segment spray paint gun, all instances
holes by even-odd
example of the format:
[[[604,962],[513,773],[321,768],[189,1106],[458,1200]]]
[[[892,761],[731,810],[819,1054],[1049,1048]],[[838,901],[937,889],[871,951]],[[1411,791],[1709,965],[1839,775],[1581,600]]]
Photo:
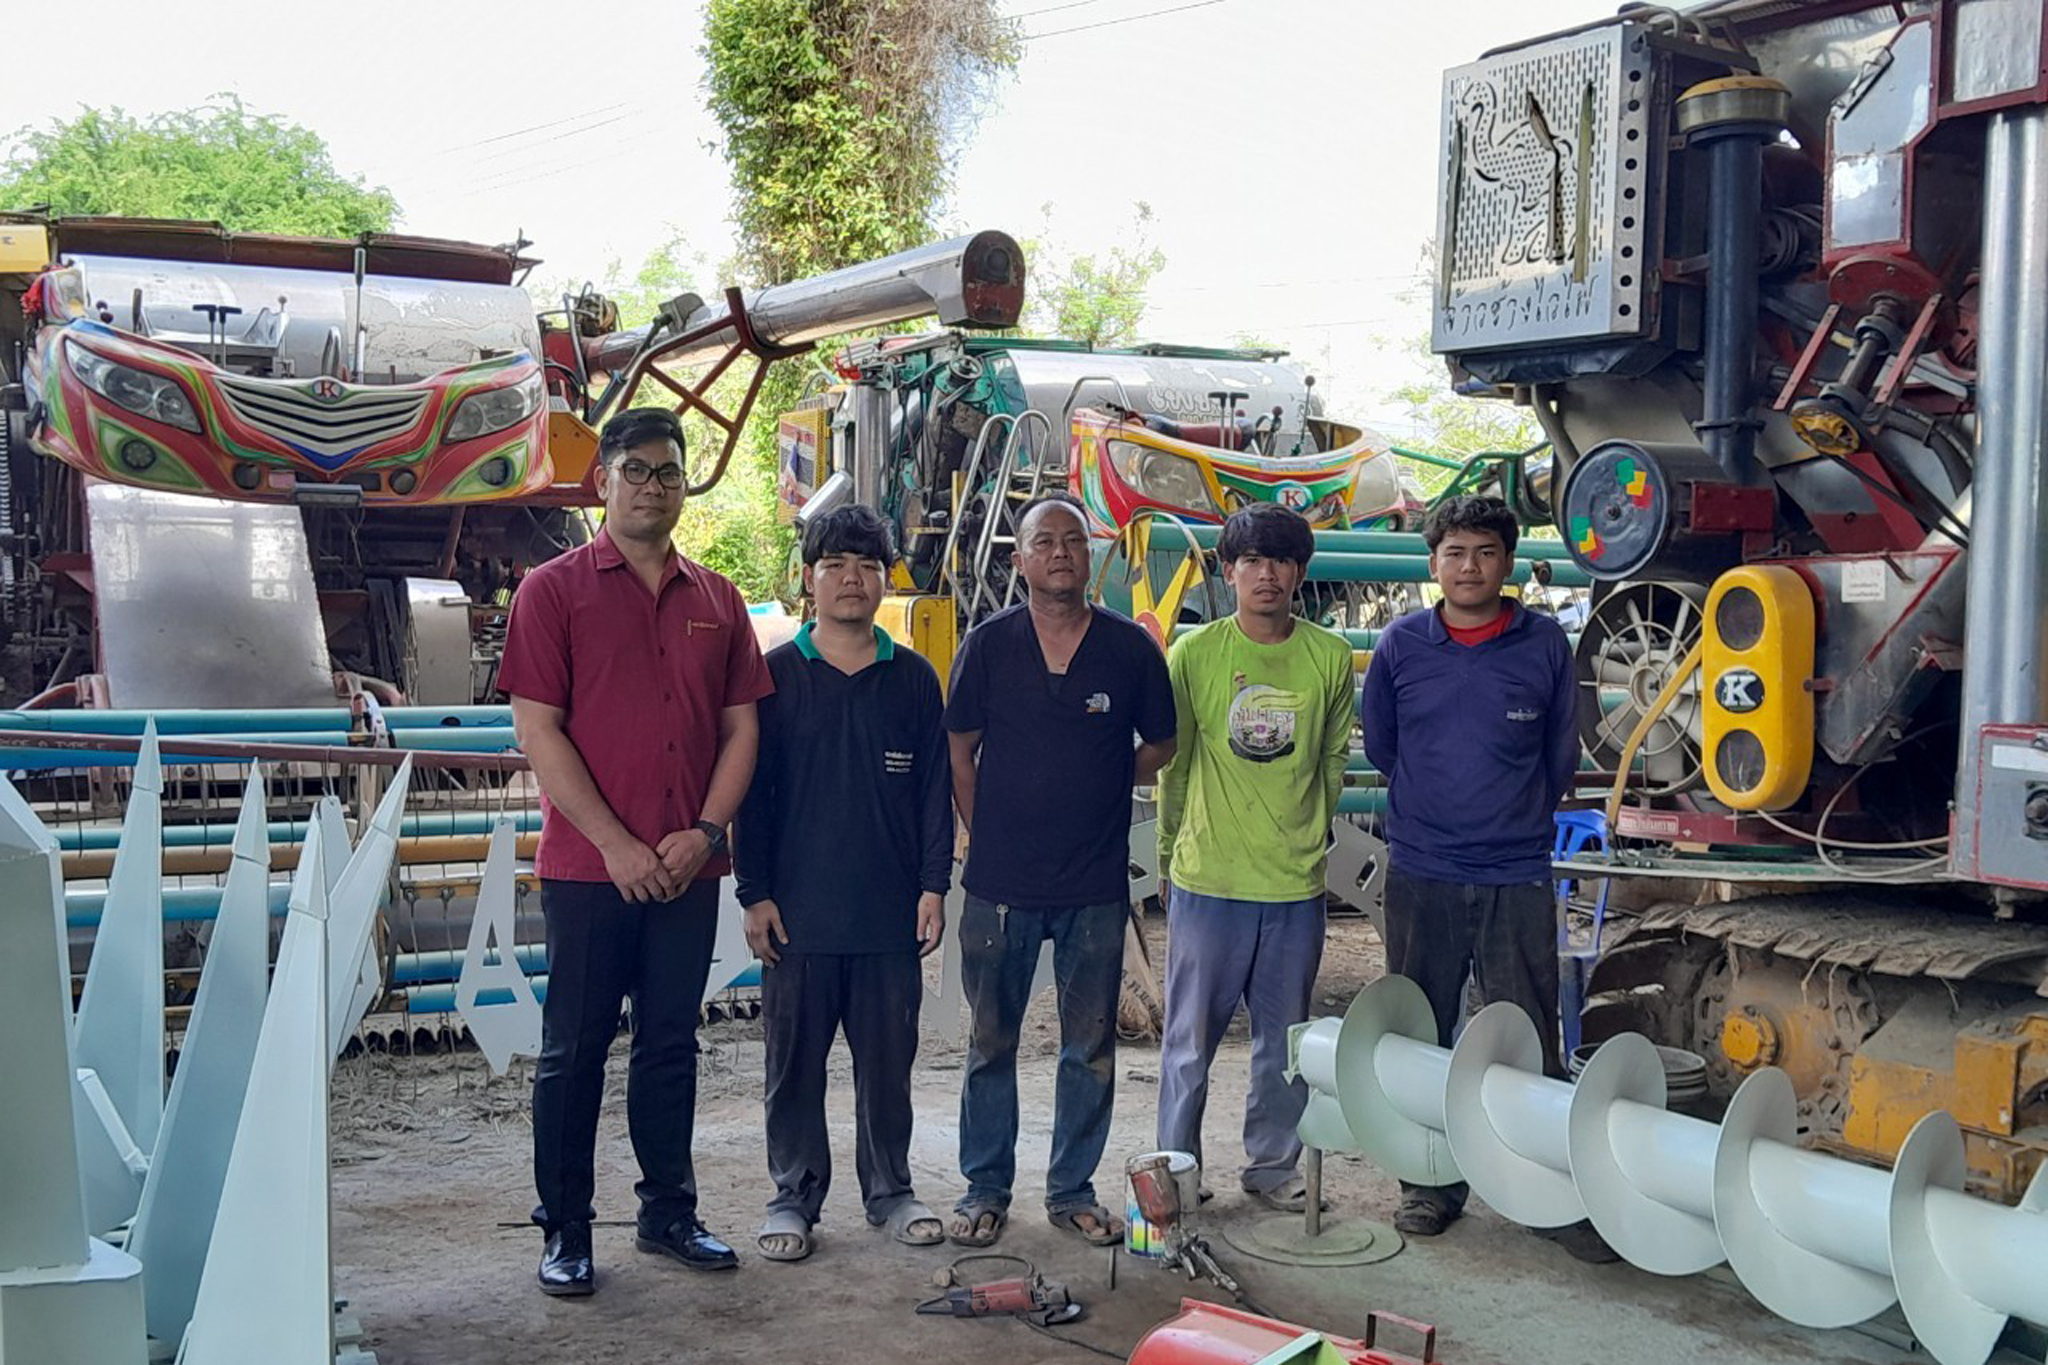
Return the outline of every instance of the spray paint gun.
[[[1199,1190],[1198,1175],[1191,1157],[1184,1153],[1157,1152],[1135,1158],[1127,1164],[1127,1176],[1134,1200],[1159,1249],[1158,1261],[1165,1266],[1181,1270],[1190,1280],[1207,1279],[1241,1302],[1247,1302],[1242,1287],[1216,1261],[1205,1239],[1188,1228],[1189,1190]]]

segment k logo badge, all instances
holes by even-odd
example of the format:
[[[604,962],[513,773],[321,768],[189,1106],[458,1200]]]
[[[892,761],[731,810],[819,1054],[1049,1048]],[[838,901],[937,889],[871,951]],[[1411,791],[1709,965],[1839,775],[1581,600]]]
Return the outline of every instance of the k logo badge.
[[[1742,715],[1754,711],[1764,702],[1764,685],[1758,674],[1744,667],[1724,671],[1716,681],[1716,700],[1723,710]]]

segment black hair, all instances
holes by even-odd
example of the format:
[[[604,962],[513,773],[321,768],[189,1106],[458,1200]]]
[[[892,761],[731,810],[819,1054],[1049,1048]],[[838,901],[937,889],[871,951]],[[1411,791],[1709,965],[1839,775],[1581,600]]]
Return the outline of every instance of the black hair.
[[[1072,493],[1062,490],[1038,494],[1029,499],[1018,509],[1014,523],[1019,540],[1019,548],[1022,549],[1022,531],[1029,521],[1041,508],[1057,505],[1070,510],[1080,522],[1085,532],[1087,521],[1083,505]]]
[[[687,445],[680,419],[674,411],[657,407],[636,407],[623,410],[607,420],[602,429],[599,444],[599,462],[607,464],[627,450],[652,441],[666,439],[675,442],[679,462],[686,455]]]
[[[1235,512],[1225,521],[1218,540],[1217,553],[1222,562],[1233,563],[1249,553],[1306,567],[1314,552],[1314,532],[1308,521],[1299,513],[1275,503],[1257,501]]]
[[[1421,533],[1427,548],[1433,553],[1451,531],[1490,532],[1500,537],[1506,554],[1513,555],[1518,542],[1519,530],[1516,518],[1502,499],[1483,495],[1460,495],[1449,498],[1431,510],[1424,522]]]
[[[810,522],[802,537],[802,563],[811,567],[827,556],[847,555],[876,560],[886,566],[894,564],[896,556],[892,526],[870,507],[860,504],[848,504],[834,509]]]

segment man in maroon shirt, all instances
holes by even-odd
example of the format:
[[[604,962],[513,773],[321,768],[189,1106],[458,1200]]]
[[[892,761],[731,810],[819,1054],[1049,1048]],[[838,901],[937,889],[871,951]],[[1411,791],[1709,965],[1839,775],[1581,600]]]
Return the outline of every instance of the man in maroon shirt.
[[[547,1238],[538,1281],[548,1295],[582,1296],[594,1292],[591,1240],[594,1150],[607,1058],[625,997],[633,1002],[627,1121],[641,1172],[636,1246],[702,1270],[732,1268],[737,1257],[698,1220],[691,1157],[699,1011],[715,941],[718,878],[728,872],[727,831],[753,775],[758,736],[755,702],[773,690],[741,596],[726,578],[677,554],[672,541],[686,482],[683,433],[673,412],[643,407],[618,413],[602,429],[596,485],[605,507],[604,527],[590,543],[535,568],[520,585],[512,610],[498,686],[511,696],[516,733],[542,788],[543,827],[536,861],[547,933],[549,977],[534,1103],[537,1222]]]

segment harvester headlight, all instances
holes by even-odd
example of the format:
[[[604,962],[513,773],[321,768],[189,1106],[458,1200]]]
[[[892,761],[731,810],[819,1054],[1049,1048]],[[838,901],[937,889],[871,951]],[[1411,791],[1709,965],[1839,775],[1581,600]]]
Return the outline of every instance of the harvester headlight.
[[[1348,492],[1348,507],[1354,521],[1381,515],[1395,508],[1403,501],[1404,492],[1399,466],[1390,454],[1378,453],[1361,461],[1354,474]]]
[[[132,413],[197,434],[201,429],[190,398],[175,380],[111,360],[79,345],[67,343],[64,349],[73,372],[92,391]]]
[[[1113,467],[1125,485],[1149,500],[1170,506],[1215,515],[1217,510],[1197,464],[1191,460],[1135,443],[1113,439],[1106,442]]]
[[[539,409],[544,395],[543,379],[538,371],[516,384],[474,394],[458,403],[443,435],[443,443],[453,443],[501,431],[529,418]]]

